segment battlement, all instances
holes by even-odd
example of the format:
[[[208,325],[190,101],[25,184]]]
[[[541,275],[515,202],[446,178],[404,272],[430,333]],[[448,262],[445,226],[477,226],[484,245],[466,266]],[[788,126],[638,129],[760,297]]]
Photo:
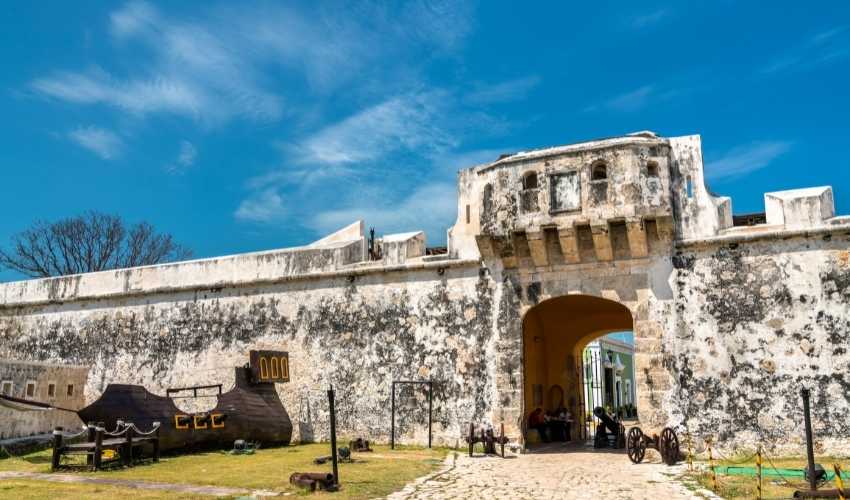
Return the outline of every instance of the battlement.
[[[766,222],[745,228],[734,227],[731,198],[714,195],[706,186],[700,136],[663,138],[648,130],[629,135],[506,155],[490,163],[460,171],[458,219],[450,234],[451,255],[469,258],[476,256],[501,259],[506,267],[516,267],[523,258],[530,258],[535,266],[645,258],[653,254],[669,253],[673,241],[712,239],[729,234],[763,231],[768,226],[775,230],[794,230],[839,224],[850,221],[835,217],[831,188],[813,188],[765,194]]]

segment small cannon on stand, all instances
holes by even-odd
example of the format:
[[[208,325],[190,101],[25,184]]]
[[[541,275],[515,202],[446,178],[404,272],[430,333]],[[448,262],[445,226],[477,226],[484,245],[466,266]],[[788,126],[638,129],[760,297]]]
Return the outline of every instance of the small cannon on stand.
[[[593,409],[593,414],[602,421],[597,426],[594,441],[594,447],[597,448],[611,447],[620,449],[625,447],[625,428],[621,423],[617,422],[607,415],[602,407],[597,407]]]
[[[668,465],[674,465],[681,459],[680,452],[679,441],[675,431],[669,427],[663,429],[660,436],[654,433],[651,437],[644,434],[638,426],[630,429],[626,441],[627,454],[632,462],[636,464],[641,463],[645,455],[646,449],[648,448],[657,450],[661,455],[663,462]]]
[[[503,459],[505,456],[504,452],[505,446],[509,440],[504,434],[504,424],[501,424],[500,436],[496,437],[493,428],[489,426],[486,429],[482,427],[479,437],[475,435],[475,425],[470,422],[469,435],[465,438],[468,444],[469,456],[472,457],[475,444],[479,442],[483,444],[485,455],[497,455],[496,448],[496,444],[500,444],[500,455]]]

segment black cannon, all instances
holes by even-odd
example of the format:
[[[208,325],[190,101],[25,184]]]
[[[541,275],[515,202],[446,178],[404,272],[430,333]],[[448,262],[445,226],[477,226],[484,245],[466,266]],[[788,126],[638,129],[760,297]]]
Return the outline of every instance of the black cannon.
[[[503,459],[505,446],[509,440],[504,434],[504,424],[501,425],[500,435],[497,438],[492,427],[482,428],[479,436],[475,436],[475,425],[470,422],[469,435],[465,438],[468,444],[469,454],[470,458],[473,454],[474,445],[479,442],[483,444],[484,448],[484,453],[488,455],[497,455],[496,448],[496,444],[500,444],[500,455]]]
[[[668,465],[675,465],[681,458],[678,438],[674,430],[668,427],[663,429],[660,436],[656,434],[649,436],[645,435],[639,427],[632,427],[629,432],[626,441],[627,453],[631,461],[636,464],[640,463],[643,459],[647,448],[654,449],[658,451],[661,455],[663,462]]]
[[[600,421],[596,428],[594,443],[594,448],[601,448],[608,447],[620,449],[625,447],[625,430],[624,426],[607,415],[602,407],[595,407],[593,413]]]

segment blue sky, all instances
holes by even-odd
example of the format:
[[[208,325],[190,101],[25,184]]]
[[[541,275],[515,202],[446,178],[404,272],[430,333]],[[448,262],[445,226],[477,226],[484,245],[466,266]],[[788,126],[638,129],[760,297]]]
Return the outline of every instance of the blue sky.
[[[120,214],[131,222],[145,220],[170,233],[201,257],[299,245],[363,216],[380,233],[425,229],[431,244],[441,244],[455,216],[455,174],[460,168],[495,158],[501,153],[651,129],[663,135],[702,134],[710,185],[716,193],[732,196],[735,213],[762,211],[764,191],[828,184],[834,186],[839,213],[850,213],[850,157],[846,153],[850,107],[850,2],[765,2],[571,3],[462,2],[444,1],[379,4],[351,2],[185,2],[20,2],[3,10],[0,43],[5,70],[0,73],[0,104],[6,124],[0,137],[0,211],[0,245],[35,219],[55,219],[93,209]],[[17,278],[7,271],[0,280]]]

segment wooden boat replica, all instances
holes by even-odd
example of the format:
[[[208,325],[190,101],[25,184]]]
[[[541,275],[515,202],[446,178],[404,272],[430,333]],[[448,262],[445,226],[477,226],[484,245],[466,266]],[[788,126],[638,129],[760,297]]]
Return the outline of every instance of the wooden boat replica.
[[[94,423],[107,429],[117,429],[122,424],[133,423],[138,429],[152,429],[159,423],[160,450],[169,450],[231,446],[237,440],[267,444],[289,444],[292,433],[291,420],[276,391],[275,384],[289,381],[288,353],[279,351],[250,351],[250,364],[235,368],[235,385],[227,392],[221,392],[221,385],[169,389],[166,396],[159,396],[138,385],[110,384],[95,402],[76,412],[83,423]],[[191,391],[193,395],[176,397],[199,397],[198,392],[218,387],[219,393],[208,397],[217,397],[217,403],[212,410],[193,413],[180,410],[170,395]],[[73,411],[43,403],[15,398],[6,398],[9,407],[14,404],[20,409],[49,409]]]

